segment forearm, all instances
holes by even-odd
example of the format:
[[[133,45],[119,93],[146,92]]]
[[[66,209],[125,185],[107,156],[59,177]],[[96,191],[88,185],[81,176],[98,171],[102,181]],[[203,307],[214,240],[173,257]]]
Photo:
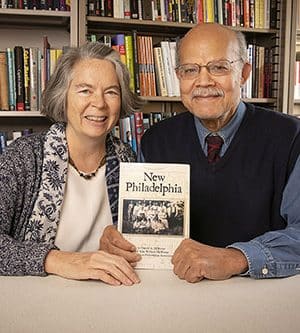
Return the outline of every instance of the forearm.
[[[248,262],[249,267],[248,274],[254,278],[265,278],[284,277],[294,275],[300,273],[300,232],[299,228],[292,228],[290,227],[283,230],[268,232],[248,242],[241,242],[235,243],[230,246],[243,252]]]
[[[32,243],[16,241],[7,235],[0,234],[0,275],[19,276],[28,275],[45,276],[46,274],[44,267],[44,262],[47,255],[50,250],[55,247],[54,245],[38,243]]]

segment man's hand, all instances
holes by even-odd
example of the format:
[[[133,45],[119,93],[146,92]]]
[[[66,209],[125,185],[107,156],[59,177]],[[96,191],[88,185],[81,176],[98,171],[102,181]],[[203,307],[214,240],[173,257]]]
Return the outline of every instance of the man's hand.
[[[140,282],[138,277],[129,263],[124,258],[114,255],[109,254],[103,251],[89,252],[82,253],[76,252],[68,252],[55,250],[51,250],[48,254],[45,260],[45,271],[50,274],[58,275],[68,279],[85,280],[90,279],[103,281],[111,285],[118,285],[123,284],[128,286]]]
[[[141,260],[141,256],[136,252],[135,246],[126,240],[124,238],[117,230],[113,225],[106,227],[100,239],[100,250],[123,257],[125,259],[134,267],[138,261]]]
[[[174,266],[174,272],[179,278],[184,279],[189,282],[197,282],[205,278],[215,280],[220,280],[227,279],[234,275],[237,275],[244,272],[248,269],[248,263],[246,258],[242,252],[236,249],[212,247],[189,239],[182,241],[172,257],[172,262]]]

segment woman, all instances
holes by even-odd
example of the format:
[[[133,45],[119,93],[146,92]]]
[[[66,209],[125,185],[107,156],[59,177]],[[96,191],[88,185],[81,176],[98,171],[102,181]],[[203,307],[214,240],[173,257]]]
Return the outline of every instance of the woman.
[[[41,113],[55,121],[47,132],[16,140],[8,147],[7,152],[0,157],[0,275],[38,275],[55,274],[72,279],[97,279],[112,285],[139,283],[138,278],[130,264],[122,258],[99,250],[99,239],[105,226],[117,223],[117,205],[119,166],[120,161],[134,161],[135,157],[131,149],[112,136],[111,131],[121,117],[138,109],[142,103],[129,89],[129,75],[118,54],[108,47],[99,43],[89,43],[79,48],[71,48],[61,58],[43,93]]]

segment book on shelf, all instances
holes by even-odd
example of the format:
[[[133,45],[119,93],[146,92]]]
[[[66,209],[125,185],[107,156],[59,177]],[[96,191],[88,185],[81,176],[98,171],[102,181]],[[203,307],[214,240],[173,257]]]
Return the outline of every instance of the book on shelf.
[[[102,12],[96,9],[96,4],[100,3],[101,6],[102,1],[89,0],[88,15],[104,16],[118,18],[122,18],[159,21],[164,22],[192,23],[215,22],[235,27],[246,27],[262,29],[280,29],[281,0],[162,0],[158,1],[146,0],[127,0],[123,1],[119,0],[109,0],[105,1],[107,9]]]
[[[24,48],[24,54],[23,52],[24,62],[24,107],[26,111],[29,111],[30,109],[30,53],[29,48]]]
[[[153,50],[154,56],[155,72],[157,91],[159,96],[163,96],[164,97],[168,96],[168,92],[167,91],[165,74],[161,48],[160,46],[156,46]]]
[[[126,61],[126,65],[129,71],[130,75],[130,87],[131,91],[135,91],[134,69],[134,58],[133,43],[133,39],[132,35],[125,35],[125,45]]]
[[[7,64],[6,53],[4,52],[0,52],[0,111],[3,110],[9,111],[9,107],[8,94],[9,94],[8,89],[8,83],[7,68]]]
[[[15,73],[16,91],[16,110],[19,111],[23,111],[25,110],[24,97],[24,62],[23,47],[21,46],[15,46],[14,49],[15,69]]]
[[[141,254],[142,260],[138,262],[136,268],[147,269],[172,269],[171,258],[174,252],[182,240],[189,237],[189,187],[190,167],[186,164],[139,163],[120,163],[120,176],[118,218],[118,230],[122,233],[125,238],[136,246],[137,252]]]
[[[16,110],[16,90],[15,71],[15,67],[14,52],[13,48],[8,48],[6,49],[7,63],[8,79],[9,97],[9,110],[13,111]]]
[[[174,79],[175,71],[172,67],[171,53],[170,50],[169,42],[167,41],[161,41],[160,44],[162,52],[163,61],[163,65],[166,81],[166,85],[169,98],[170,97],[176,96],[175,88],[174,83],[175,77]]]
[[[126,65],[126,58],[125,39],[125,35],[121,33],[119,34],[113,35],[111,38],[111,47],[117,51],[118,53],[119,51],[121,61]]]
[[[0,1],[0,8],[19,9],[24,9],[45,10],[71,11],[70,10],[71,6],[71,1],[69,0],[4,0]]]
[[[30,77],[29,83],[30,87],[30,110],[33,111],[37,111],[39,108],[39,98],[40,92],[39,94],[40,86],[40,72],[39,67],[40,61],[41,55],[40,57],[40,52],[38,48],[29,48]]]

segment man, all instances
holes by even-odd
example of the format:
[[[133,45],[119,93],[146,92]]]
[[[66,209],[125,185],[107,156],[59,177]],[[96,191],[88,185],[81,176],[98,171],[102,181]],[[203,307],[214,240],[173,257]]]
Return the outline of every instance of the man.
[[[225,279],[235,275],[244,274],[255,278],[282,277],[300,273],[300,122],[292,117],[244,103],[240,101],[240,88],[250,76],[251,67],[247,60],[246,44],[243,35],[218,24],[200,24],[191,29],[181,41],[179,47],[177,73],[180,83],[182,101],[189,112],[168,119],[154,126],[145,133],[142,140],[142,152],[146,162],[187,163],[191,165],[191,187],[190,228],[191,238],[182,242],[173,256],[174,272],[181,278],[191,282],[197,282],[204,278],[213,279]],[[124,256],[130,261],[138,260],[133,248],[131,253],[130,246],[110,229],[104,233],[103,242],[106,247]]]

